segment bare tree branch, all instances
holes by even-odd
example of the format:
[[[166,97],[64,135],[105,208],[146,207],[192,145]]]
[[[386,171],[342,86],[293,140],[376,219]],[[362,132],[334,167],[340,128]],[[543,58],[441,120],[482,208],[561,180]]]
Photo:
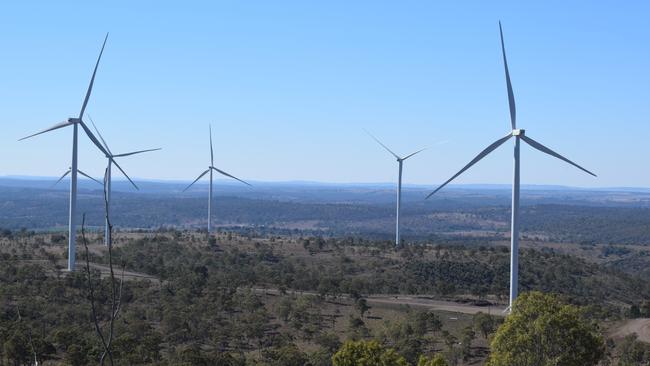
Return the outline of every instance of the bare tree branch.
[[[125,265],[123,262],[119,287],[117,286],[113,265],[112,238],[112,233],[113,227],[109,215],[109,207],[107,185],[105,181],[104,190],[105,217],[108,228],[107,236],[109,269],[110,279],[110,288],[111,306],[107,337],[102,331],[98,321],[91,275],[90,270],[89,254],[85,232],[85,214],[83,215],[82,226],[82,238],[85,249],[86,257],[86,269],[88,277],[88,282],[92,312],[92,317],[95,324],[96,331],[104,349],[99,360],[101,365],[103,366],[107,357],[111,366],[113,366],[112,344],[114,339],[115,322],[121,309],[124,280]]]
[[[99,324],[97,317],[97,313],[95,304],[94,293],[94,289],[92,283],[92,279],[90,270],[89,253],[87,242],[85,234],[85,212],[82,217],[82,224],[81,228],[82,240],[85,250],[85,258],[86,270],[88,281],[88,287],[90,302],[91,303],[92,317],[95,327],[96,332],[101,342],[104,349],[104,353],[101,360],[100,359],[100,364],[103,365],[104,354],[106,353],[108,348]]]
[[[34,346],[32,334],[30,326],[26,326],[30,348],[31,348],[34,359],[34,365],[37,366],[39,365],[37,354]],[[16,306],[19,323],[22,323],[22,317],[20,312],[20,308],[17,304]]]

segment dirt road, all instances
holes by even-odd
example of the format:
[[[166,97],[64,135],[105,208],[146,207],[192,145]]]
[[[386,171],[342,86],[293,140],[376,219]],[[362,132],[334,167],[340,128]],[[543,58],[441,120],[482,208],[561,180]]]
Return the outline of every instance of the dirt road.
[[[475,314],[479,312],[487,313],[498,316],[505,316],[504,312],[505,308],[501,306],[478,306],[449,301],[436,300],[428,298],[409,295],[371,295],[366,298],[368,305],[393,306],[397,306],[406,305],[414,307],[421,307],[435,310],[468,314]],[[280,295],[279,289],[270,289],[254,288],[253,292]],[[305,291],[289,291],[285,292],[300,295],[310,295],[314,296],[319,295],[315,292]],[[338,298],[345,299],[350,299],[347,295],[342,295]]]
[[[635,333],[637,334],[639,340],[645,342],[650,342],[650,318],[640,318],[636,319],[630,319],[615,327],[610,331],[610,337],[615,338],[622,338],[630,334]]]
[[[423,307],[435,310],[463,313],[466,314],[475,314],[479,312],[487,313],[498,316],[503,316],[505,308],[501,306],[479,306],[448,301],[436,300],[421,297],[404,295],[391,296],[381,295],[374,295],[367,297],[368,304],[401,305],[405,305]]]
[[[160,283],[159,279],[153,276],[141,273],[125,270],[123,274],[125,280],[146,279],[151,281],[155,283]],[[90,263],[90,268],[96,269],[100,271],[102,277],[110,276],[110,268],[107,266],[94,263]],[[121,278],[122,274],[122,269],[118,266],[113,266],[114,274],[117,279]],[[77,262],[76,271],[85,271],[85,263],[81,263]]]

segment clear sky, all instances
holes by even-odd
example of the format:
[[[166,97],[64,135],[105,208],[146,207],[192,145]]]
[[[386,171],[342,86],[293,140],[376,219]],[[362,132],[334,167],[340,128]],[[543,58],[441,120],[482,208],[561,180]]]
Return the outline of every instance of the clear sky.
[[[452,175],[483,148],[509,131],[507,98],[498,33],[498,19],[503,22],[507,52],[517,104],[518,124],[532,137],[600,175],[596,179],[526,146],[522,148],[522,183],[586,186],[650,186],[650,21],[650,1],[551,1],[525,2],[405,1],[213,1],[199,2],[125,1],[97,2],[13,1],[0,4],[0,175],[59,175],[70,165],[71,127],[18,143],[17,139],[78,114],[105,31],[110,33],[88,110],[115,153],[159,146],[165,150],[122,160],[122,166],[135,178],[191,180],[209,164],[208,123],[213,123],[216,166],[244,179],[271,181],[300,180],[335,182],[387,182],[395,180],[397,163],[362,131],[368,129],[401,155],[425,146],[430,149],[405,163],[404,182],[435,185]],[[512,144],[508,143],[458,179],[456,183],[510,183]],[[79,168],[98,176],[103,173],[103,158],[82,135]]]

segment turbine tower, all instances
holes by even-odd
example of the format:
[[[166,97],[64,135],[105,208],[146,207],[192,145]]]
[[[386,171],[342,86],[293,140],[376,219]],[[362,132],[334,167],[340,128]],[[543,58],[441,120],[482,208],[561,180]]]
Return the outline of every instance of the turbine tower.
[[[538,142],[527,136],[524,129],[518,129],[516,125],[516,112],[514,95],[507,63],[501,23],[499,22],[500,35],[509,105],[511,124],[512,129],[510,133],[491,144],[481,152],[458,172],[432,192],[426,198],[430,197],[477,162],[514,136],[514,170],[512,192],[511,227],[511,249],[510,272],[510,292],[509,305],[508,309],[510,309],[518,294],[518,258],[519,236],[519,213],[520,179],[520,141],[522,140],[534,148],[542,152],[564,161],[595,177],[596,175]]]
[[[396,232],[395,243],[396,247],[401,245],[400,226],[401,197],[402,180],[403,162],[409,158],[426,149],[422,149],[412,153],[402,158],[396,154],[392,151],[378,139],[367,131],[365,132],[376,141],[380,145],[391,154],[396,158],[398,165],[398,178],[397,191],[396,214]]]
[[[118,154],[113,154],[94,122],[89,115],[89,118],[103,145],[106,151],[105,156],[107,159],[107,166],[105,171],[104,182],[106,205],[105,232],[104,241],[106,246],[110,245],[111,241],[111,234],[109,226],[109,219],[111,196],[112,165],[114,164],[130,182],[136,190],[139,190],[138,186],[130,178],[115,160],[114,158],[123,157],[154,151],[161,150],[161,148],[150,149]]]
[[[71,176],[70,185],[69,227],[68,264],[68,271],[75,271],[76,241],[76,212],[77,190],[77,175],[78,171],[77,164],[77,158],[78,128],[80,125],[89,138],[103,153],[107,153],[103,147],[84,122],[83,118],[92,90],[96,74],[108,36],[107,32],[101,49],[80,111],[78,117],[68,118],[68,120],[57,124],[44,130],[29,136],[20,139],[19,141],[54,130],[73,125],[72,148],[72,161],[70,171]]]
[[[188,189],[206,174],[210,173],[209,193],[208,204],[208,236],[211,231],[211,218],[212,214],[211,211],[213,187],[213,171],[234,179],[243,183],[249,186],[251,186],[250,184],[242,180],[215,167],[214,166],[214,161],[212,140],[211,131],[211,125],[209,126],[210,144],[210,149],[211,159],[210,164],[207,169],[203,172],[189,185],[182,191],[184,192],[188,190]]]

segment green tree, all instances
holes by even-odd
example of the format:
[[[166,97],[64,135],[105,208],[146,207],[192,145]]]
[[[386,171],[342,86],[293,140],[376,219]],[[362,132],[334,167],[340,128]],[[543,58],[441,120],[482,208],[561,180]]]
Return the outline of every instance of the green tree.
[[[266,356],[270,361],[270,365],[285,366],[302,366],[306,364],[308,360],[306,354],[300,351],[296,345],[292,343],[286,345],[276,349],[272,349],[266,352]]]
[[[650,362],[650,345],[637,340],[637,334],[631,334],[624,338],[619,347],[618,353],[620,366],[648,365]]]
[[[439,354],[436,354],[435,356],[430,359],[425,356],[420,356],[420,358],[417,364],[417,366],[447,366],[449,365],[443,355]]]
[[[585,319],[579,307],[562,303],[557,297],[539,292],[528,292],[520,295],[513,305],[511,313],[495,334],[490,346],[491,350],[487,365],[491,366],[510,365],[526,366],[531,365],[548,366],[552,365],[577,366],[596,365],[603,356],[605,351],[605,344],[596,326]]]
[[[496,324],[496,322],[492,316],[481,312],[479,312],[473,316],[474,328],[483,335],[486,340],[490,334],[494,332]]]
[[[473,328],[470,325],[463,330],[461,341],[461,356],[463,360],[467,360],[471,355],[471,345],[476,335]]]
[[[375,341],[348,341],[343,345],[339,351],[332,356],[332,366],[408,366],[407,361],[393,349],[384,347]]]
[[[27,339],[18,333],[14,333],[3,345],[3,354],[15,365],[20,365],[28,363],[30,354],[27,343]]]
[[[87,350],[80,346],[75,344],[68,346],[65,356],[65,360],[67,364],[74,366],[78,366],[87,365],[89,362]]]
[[[356,307],[359,312],[361,318],[363,318],[365,313],[370,309],[370,307],[367,303],[367,300],[363,298],[361,298],[356,301]]]

